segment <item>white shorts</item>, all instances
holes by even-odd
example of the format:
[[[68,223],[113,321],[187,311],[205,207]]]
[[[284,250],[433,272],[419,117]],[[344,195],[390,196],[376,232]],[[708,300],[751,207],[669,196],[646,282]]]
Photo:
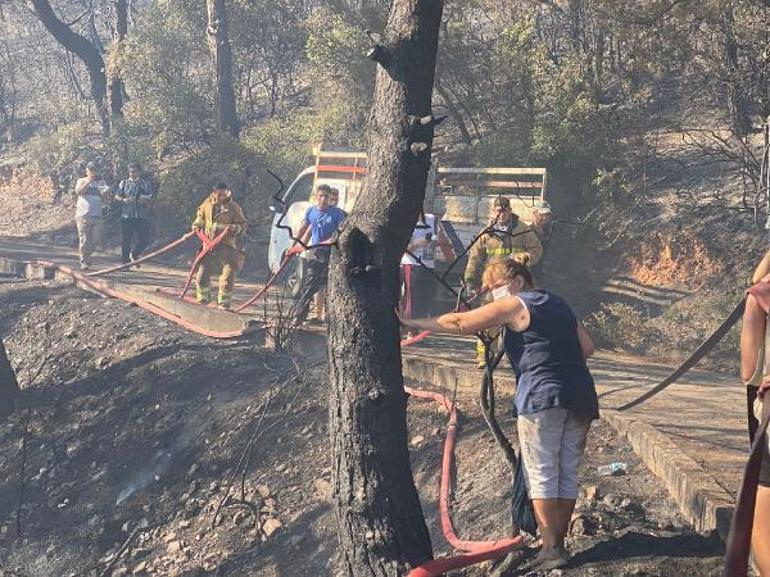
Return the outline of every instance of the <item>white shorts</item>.
[[[557,407],[535,413],[518,416],[517,425],[522,458],[531,499],[576,499],[578,495],[578,471],[585,447],[587,435],[591,419],[577,419],[570,410]]]

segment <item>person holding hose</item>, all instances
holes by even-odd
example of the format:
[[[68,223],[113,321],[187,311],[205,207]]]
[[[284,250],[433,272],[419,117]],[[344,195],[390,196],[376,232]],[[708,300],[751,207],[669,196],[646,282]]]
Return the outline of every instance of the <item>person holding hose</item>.
[[[322,286],[314,296],[314,303],[316,314],[316,322],[325,322],[326,298],[326,286]],[[328,201],[329,207],[336,208],[341,211],[343,219],[347,217],[347,213],[343,210],[338,208],[340,193],[338,189],[331,186]],[[307,253],[307,257],[311,257],[311,253]]]
[[[224,231],[228,231],[221,244],[200,262],[196,276],[196,301],[201,304],[209,304],[211,297],[210,278],[215,269],[220,270],[218,300],[219,308],[230,310],[236,274],[242,267],[245,260],[245,254],[238,244],[238,237],[245,232],[247,223],[242,209],[232,198],[232,193],[225,183],[218,183],[209,196],[197,209],[196,217],[192,225],[192,230],[202,230],[210,240]]]
[[[331,187],[325,184],[320,184],[316,189],[314,198],[316,204],[309,206],[296,237],[303,242],[297,243],[287,251],[287,254],[298,254],[304,251],[303,244],[311,247],[306,251],[305,264],[305,274],[302,285],[292,306],[292,326],[299,327],[304,323],[314,296],[320,290],[326,286],[331,248],[331,240],[347,214],[337,207],[331,205],[329,201],[333,193]]]
[[[493,203],[492,220],[485,231],[470,249],[464,276],[464,280],[470,293],[479,291],[485,267],[492,263],[515,259],[532,266],[538,263],[542,256],[543,247],[535,232],[512,211],[510,200],[500,195]],[[485,368],[485,344],[479,339],[476,347],[478,368]]]
[[[513,260],[505,260],[488,265],[483,277],[484,287],[491,291],[494,301],[471,311],[444,314],[436,318],[408,319],[399,316],[402,325],[412,330],[465,335],[500,326],[504,327],[503,345],[516,375],[517,382],[515,408],[522,460],[542,542],[540,552],[530,565],[529,570],[549,570],[564,566],[570,558],[564,544],[578,493],[578,471],[591,421],[599,417],[597,396],[594,382],[585,360],[594,352],[594,344],[568,304],[556,294],[534,287],[531,273],[525,264]]]
[[[756,425],[762,414],[763,403],[769,402],[767,394],[770,389],[770,375],[768,371],[768,352],[766,348],[767,313],[756,296],[750,293],[747,295],[741,335],[741,378],[748,387],[749,401],[753,400],[753,414],[749,415],[750,427]],[[755,563],[760,577],[770,577],[770,510],[770,448],[766,443],[759,478],[755,506],[751,545]],[[752,278],[752,283],[770,283],[770,252],[769,250],[756,269]]]

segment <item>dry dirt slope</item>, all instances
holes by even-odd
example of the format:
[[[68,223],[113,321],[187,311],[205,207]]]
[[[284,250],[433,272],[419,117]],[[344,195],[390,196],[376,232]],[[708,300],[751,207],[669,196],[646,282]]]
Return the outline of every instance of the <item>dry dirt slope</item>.
[[[29,175],[25,175],[9,182],[0,181],[0,204],[3,208],[4,218],[0,220],[0,236],[25,236],[56,231],[65,231],[69,234],[74,231],[75,196],[72,191],[66,192],[56,199],[49,179]]]
[[[68,575],[259,576],[336,575],[334,526],[329,503],[324,366],[272,355],[247,342],[223,344],[197,338],[121,302],[102,300],[63,285],[5,281],[0,284],[0,330],[24,385],[48,357],[39,379],[25,390],[22,408],[0,434],[0,528],[0,576],[59,577]],[[606,426],[598,424],[593,431],[584,474],[589,493],[582,495],[573,546],[577,560],[562,574],[579,576],[718,575],[720,544],[688,532],[658,483]],[[478,414],[474,399],[463,399],[454,511],[458,533],[467,538],[504,536],[508,526],[509,475]],[[449,553],[436,525],[435,499],[445,415],[429,404],[410,402],[410,433],[413,468],[437,554]],[[630,475],[603,480],[594,473],[596,465],[617,460],[629,463]],[[256,438],[241,489],[237,465],[256,430]],[[230,504],[214,522],[214,511],[226,492],[233,478]],[[487,575],[490,566],[469,570],[466,575]],[[26,437],[26,469],[21,475],[22,449]],[[25,488],[19,508],[20,478]]]
[[[240,566],[239,556],[258,550],[265,575],[285,573],[286,556],[271,548],[275,541],[307,544],[307,553],[296,557],[308,566],[331,539],[313,540],[311,529],[327,506],[315,493],[314,480],[323,481],[325,463],[312,461],[295,468],[293,447],[304,446],[313,453],[324,440],[318,424],[324,421],[325,408],[308,389],[318,384],[305,373],[297,378],[297,367],[290,359],[270,356],[248,344],[220,344],[181,333],[166,323],[116,301],[100,300],[67,287],[26,285],[3,295],[3,325],[6,344],[24,382],[47,354],[50,359],[37,384],[25,391],[23,405],[32,409],[27,436],[27,480],[21,519],[23,542],[16,539],[19,468],[24,409],[0,433],[0,471],[9,482],[0,487],[0,528],[5,564],[34,564],[29,575],[65,575],[97,563],[137,527],[148,526],[133,542],[128,566],[133,570],[147,558],[154,567],[157,553],[160,574],[185,574],[195,567]],[[210,506],[216,504],[255,426],[260,423],[264,436],[255,444],[245,488],[245,499],[257,507],[227,507],[220,523],[212,530]],[[328,533],[322,521],[318,535]]]

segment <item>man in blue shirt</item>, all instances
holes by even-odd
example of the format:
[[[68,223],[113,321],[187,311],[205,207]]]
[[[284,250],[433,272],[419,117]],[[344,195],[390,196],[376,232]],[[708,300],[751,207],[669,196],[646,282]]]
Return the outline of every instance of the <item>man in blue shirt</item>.
[[[317,187],[315,194],[315,205],[308,208],[297,236],[306,245],[310,246],[305,257],[303,284],[293,305],[293,326],[299,326],[305,321],[314,295],[326,285],[331,247],[331,240],[345,217],[345,212],[329,203],[333,191],[328,185],[322,184]],[[301,246],[296,245],[292,250],[296,253]]]

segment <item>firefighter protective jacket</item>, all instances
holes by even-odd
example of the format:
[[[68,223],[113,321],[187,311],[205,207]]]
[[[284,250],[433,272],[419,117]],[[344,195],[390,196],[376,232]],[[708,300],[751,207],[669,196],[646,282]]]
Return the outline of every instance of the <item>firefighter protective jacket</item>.
[[[239,205],[229,195],[223,204],[216,204],[216,194],[212,193],[198,208],[193,226],[202,229],[211,240],[227,226],[231,226],[233,230],[232,234],[227,235],[222,242],[227,245],[240,250],[237,244],[236,237],[245,232],[247,223],[243,212]]]
[[[528,266],[535,265],[541,259],[543,252],[542,244],[533,230],[525,223],[521,221],[514,215],[507,228],[503,231],[490,231],[484,234],[474,245],[469,252],[468,260],[464,276],[465,282],[473,289],[479,288],[483,272],[486,266],[494,262],[508,259],[523,254],[529,257]]]

